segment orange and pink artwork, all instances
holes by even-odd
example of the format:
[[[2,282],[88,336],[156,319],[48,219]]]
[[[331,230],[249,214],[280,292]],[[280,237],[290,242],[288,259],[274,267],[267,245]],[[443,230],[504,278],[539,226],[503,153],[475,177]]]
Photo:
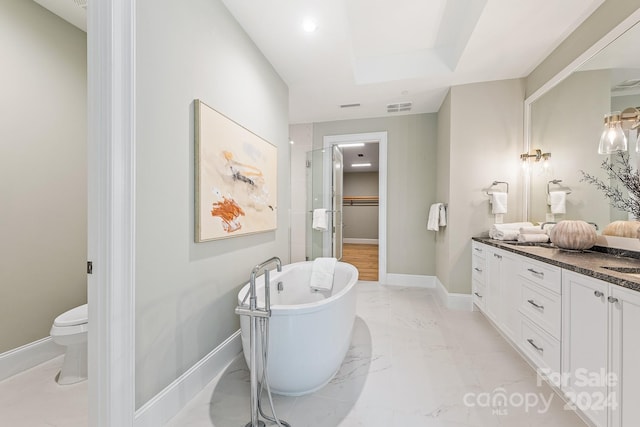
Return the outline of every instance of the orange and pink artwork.
[[[194,103],[195,112],[196,214],[195,240],[199,242],[273,230],[277,227],[277,151],[276,147],[218,112],[199,100]]]

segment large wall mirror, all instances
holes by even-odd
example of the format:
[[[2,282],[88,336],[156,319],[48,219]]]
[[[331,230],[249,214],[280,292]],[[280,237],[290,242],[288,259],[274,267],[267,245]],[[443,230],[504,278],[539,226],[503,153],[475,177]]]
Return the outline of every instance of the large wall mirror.
[[[536,162],[534,157],[528,159],[528,190],[524,202],[528,220],[538,222],[582,219],[597,224],[600,230],[612,221],[630,219],[629,214],[612,208],[603,193],[590,184],[582,181],[582,171],[606,180],[606,172],[600,167],[606,156],[598,154],[598,145],[603,128],[604,115],[612,111],[621,111],[628,107],[640,107],[640,23],[631,26],[628,22],[625,28],[617,28],[599,43],[603,48],[596,46],[573,63],[581,63],[565,70],[525,101],[526,124],[527,132],[524,149],[528,154],[543,153],[550,153],[550,163],[545,167],[543,161]],[[564,192],[565,213],[551,212],[549,192]],[[629,137],[629,154],[637,167],[636,142],[636,130]]]

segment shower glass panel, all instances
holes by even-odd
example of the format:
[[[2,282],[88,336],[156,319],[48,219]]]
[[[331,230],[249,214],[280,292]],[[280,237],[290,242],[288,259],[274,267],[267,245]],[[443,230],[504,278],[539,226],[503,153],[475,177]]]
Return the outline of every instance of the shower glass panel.
[[[307,153],[307,172],[306,176],[307,192],[306,241],[306,259],[311,260],[316,258],[333,256],[339,259],[342,257],[342,177],[343,173],[342,154],[339,147],[314,150]],[[313,229],[313,210],[322,208],[327,210],[327,231]]]

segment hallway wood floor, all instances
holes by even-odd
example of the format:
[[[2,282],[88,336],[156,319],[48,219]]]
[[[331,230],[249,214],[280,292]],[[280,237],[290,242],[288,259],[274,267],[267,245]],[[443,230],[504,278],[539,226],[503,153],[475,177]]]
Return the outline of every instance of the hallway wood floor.
[[[368,244],[349,244],[345,243],[343,246],[343,254],[342,261],[352,264],[359,270],[359,280],[368,281],[378,281],[378,245]]]

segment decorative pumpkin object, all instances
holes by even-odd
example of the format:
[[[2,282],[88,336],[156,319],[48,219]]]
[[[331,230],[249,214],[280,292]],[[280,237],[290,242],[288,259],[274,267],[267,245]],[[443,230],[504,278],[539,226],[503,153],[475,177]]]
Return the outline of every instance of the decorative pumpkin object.
[[[640,227],[640,221],[621,221],[615,221],[607,225],[602,231],[602,235],[614,236],[632,238],[637,238]]]
[[[594,226],[584,221],[576,220],[564,220],[557,223],[550,231],[550,238],[554,245],[560,248],[568,249],[581,250],[588,249],[594,246],[598,237]]]

